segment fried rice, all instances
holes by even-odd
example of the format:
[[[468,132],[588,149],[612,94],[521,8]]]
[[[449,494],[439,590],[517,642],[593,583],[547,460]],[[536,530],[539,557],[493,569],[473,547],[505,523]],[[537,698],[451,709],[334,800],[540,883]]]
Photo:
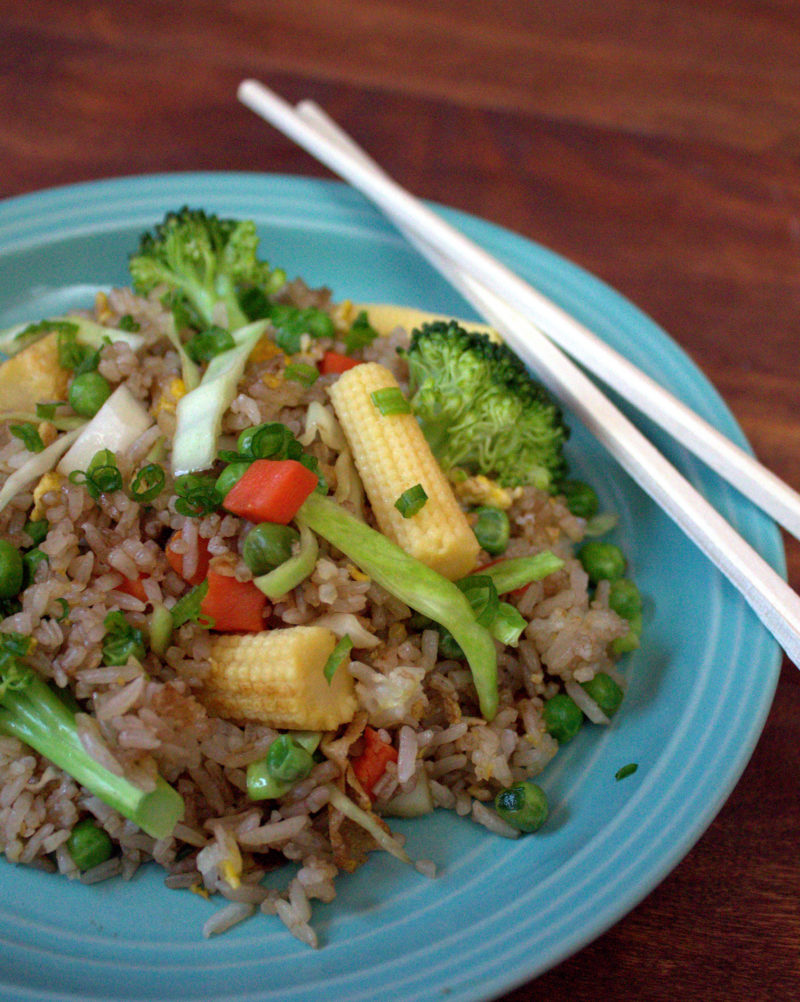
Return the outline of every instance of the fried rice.
[[[315,568],[305,581],[273,606],[267,628],[322,624],[355,641],[348,669],[354,681],[359,708],[352,721],[323,736],[312,771],[281,798],[256,802],[247,797],[246,767],[263,758],[279,732],[263,723],[212,716],[202,701],[212,634],[202,622],[189,621],[176,630],[162,658],[151,651],[120,666],[103,665],[102,647],[107,613],[120,609],[132,625],[146,631],[151,607],[174,604],[186,591],[186,582],[165,560],[164,541],[180,530],[185,570],[194,566],[203,540],[213,563],[243,582],[253,577],[240,552],[248,523],[222,509],[195,519],[177,512],[171,484],[149,505],[137,504],[121,489],[92,498],[84,486],[64,478],[35,498],[33,482],[0,514],[1,537],[22,550],[33,545],[25,527],[33,509],[51,528],[39,547],[46,556],[0,629],[35,639],[30,661],[43,678],[75,697],[80,741],[96,760],[147,790],[159,774],[182,795],[186,812],[169,837],[157,841],[16,738],[0,736],[0,848],[9,862],[29,864],[89,883],[110,878],[129,879],[144,862],[164,868],[166,887],[219,896],[220,907],[202,929],[209,937],[257,913],[277,916],[299,940],[316,947],[311,902],[334,900],[337,877],[362,865],[381,866],[373,850],[386,848],[330,801],[333,785],[391,830],[385,810],[395,796],[427,783],[434,806],[488,828],[487,837],[520,835],[491,806],[497,791],[541,772],[559,749],[541,717],[545,700],[605,672],[624,686],[610,653],[610,643],[627,632],[627,623],[608,607],[608,586],[592,587],[575,551],[587,527],[559,498],[529,486],[514,491],[508,558],[550,550],[564,560],[562,569],[508,597],[528,623],[517,647],[498,647],[499,711],[490,723],[481,716],[470,671],[463,660],[441,658],[438,634],[322,539]],[[280,352],[255,349],[223,422],[223,437],[270,420],[284,423],[318,461],[336,500],[370,523],[372,515],[352,469],[326,429],[335,421],[326,390],[336,376],[322,376],[309,387],[281,378],[285,360]],[[138,353],[119,341],[102,348],[98,370],[114,387],[123,383],[156,420],[117,461],[125,482],[159,440],[172,441],[181,373],[179,355],[164,334],[170,316],[155,294],[145,299],[118,288],[97,298],[93,318],[111,326],[131,317],[146,340]],[[81,873],[66,846],[76,822],[89,815],[114,841],[112,858]],[[368,796],[348,766],[362,748],[367,725],[397,752]],[[363,357],[389,366],[404,386],[408,373],[395,348],[408,342],[408,331],[400,327],[363,350]],[[332,304],[329,293],[294,281],[280,295],[287,303],[323,308],[336,320],[346,306]],[[3,481],[30,456],[5,421],[0,426],[0,471]],[[266,872],[296,863],[281,891],[263,885]],[[333,341],[304,342],[301,359],[314,365]],[[144,597],[121,589],[125,580],[142,580]],[[603,720],[601,710],[583,692],[584,710]],[[416,860],[419,871],[434,877],[436,861]],[[45,444],[56,435],[44,420],[38,429]],[[482,551],[478,566],[492,558]]]

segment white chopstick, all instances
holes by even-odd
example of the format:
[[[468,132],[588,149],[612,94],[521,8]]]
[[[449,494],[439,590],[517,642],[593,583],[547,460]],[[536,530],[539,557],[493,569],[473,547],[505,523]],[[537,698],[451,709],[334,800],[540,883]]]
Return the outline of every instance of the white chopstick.
[[[243,101],[369,195],[376,190],[381,198],[374,198],[413,241],[536,371],[538,376],[577,415],[629,473],[702,550],[741,593],[792,660],[800,665],[800,598],[766,562],[665,459],[578,368],[529,321],[482,282],[477,282],[427,241],[426,212],[418,213],[412,196],[402,193],[402,209],[395,209],[394,184],[327,118],[305,102],[302,115],[259,85],[249,81],[239,89]]]
[[[461,269],[491,288],[579,362],[675,438],[800,540],[800,495],[770,471],[575,319],[394,183],[370,161],[354,158],[352,149],[345,148],[313,126],[284,101],[256,81],[243,81],[238,92],[241,100],[358,188],[393,218],[397,225],[421,235]]]

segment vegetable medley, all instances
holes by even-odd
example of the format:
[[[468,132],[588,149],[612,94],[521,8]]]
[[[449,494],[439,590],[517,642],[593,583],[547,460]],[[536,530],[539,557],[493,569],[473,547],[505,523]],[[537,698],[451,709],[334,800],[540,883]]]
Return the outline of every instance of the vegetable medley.
[[[0,846],[8,857],[99,880],[153,858],[168,871],[168,885],[221,894],[238,910],[206,928],[208,935],[259,910],[277,914],[296,935],[315,946],[308,900],[333,897],[333,876],[361,864],[374,847],[410,861],[402,841],[383,820],[448,807],[509,838],[546,828],[549,807],[536,773],[589,721],[606,724],[619,708],[626,683],[615,662],[640,644],[643,604],[620,547],[599,537],[613,525],[590,485],[570,478],[564,446],[570,435],[560,408],[514,354],[483,327],[406,310],[339,303],[259,258],[256,225],[187,208],[167,214],[130,256],[132,287],[99,294],[92,310],[23,324],[0,335],[0,532],[0,760],[4,785],[22,770],[33,794],[18,828],[0,812]],[[302,864],[283,896],[262,886],[264,873],[289,859]]]

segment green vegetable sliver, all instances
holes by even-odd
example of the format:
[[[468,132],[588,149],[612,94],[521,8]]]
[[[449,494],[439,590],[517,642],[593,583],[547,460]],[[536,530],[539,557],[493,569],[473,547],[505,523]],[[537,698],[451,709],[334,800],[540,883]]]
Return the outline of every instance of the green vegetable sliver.
[[[546,577],[563,567],[564,561],[550,551],[543,551],[535,555],[508,559],[479,569],[474,573],[491,577],[499,594],[502,595]]]
[[[311,494],[299,511],[304,523],[340,550],[379,585],[415,610],[445,627],[460,646],[469,663],[482,714],[488,721],[494,718],[498,704],[497,657],[493,639],[487,630],[477,623],[468,599],[455,584],[407,554],[397,545],[347,512],[334,502],[317,494]]]
[[[109,771],[90,757],[81,744],[72,713],[34,672],[25,688],[5,690],[0,707],[0,731],[15,737],[36,750],[109,805],[133,821],[148,834],[157,839],[166,838],[183,815],[184,805],[182,797],[160,777],[154,790],[145,792],[124,778]]]
[[[172,456],[173,472],[177,475],[208,469],[213,465],[217,449],[217,441],[223,416],[235,395],[237,386],[251,352],[267,328],[267,321],[257,321],[234,332],[235,347],[216,356],[210,363],[199,385],[180,399],[177,406],[177,423]]]

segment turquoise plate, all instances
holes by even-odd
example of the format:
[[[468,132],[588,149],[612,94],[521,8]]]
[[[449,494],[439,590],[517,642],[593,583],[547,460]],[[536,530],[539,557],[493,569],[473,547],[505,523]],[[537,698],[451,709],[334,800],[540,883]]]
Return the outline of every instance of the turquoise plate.
[[[440,872],[434,881],[380,853],[355,874],[340,878],[335,903],[315,906],[314,922],[323,948],[314,952],[293,939],[276,919],[258,916],[220,937],[204,942],[200,928],[216,906],[190,893],[166,890],[156,868],[142,868],[131,881],[88,887],[36,871],[0,863],[1,998],[6,999],[209,1000],[449,1000],[453,1002],[491,998],[532,977],[579,949],[633,907],[676,865],[706,828],[737,781],[760,733],[774,693],[781,658],[776,645],[737,593],[575,421],[570,451],[574,472],[596,484],[605,508],[619,513],[618,536],[647,601],[644,645],[629,661],[630,689],[610,729],[586,727],[541,779],[552,805],[551,819],[540,833],[510,843],[442,810],[421,821],[399,824],[413,856],[434,859]],[[238,174],[181,174],[113,180],[50,190],[0,203],[0,326],[91,303],[95,289],[127,282],[126,261],[141,231],[184,203],[259,222],[264,257],[315,284],[328,284],[337,298],[394,302],[472,316],[463,302],[356,193],[341,184],[293,177]],[[442,209],[443,214],[669,388],[736,442],[746,446],[745,438],[715,391],[676,345],[651,320],[601,282],[540,246],[474,217]],[[674,443],[637,418],[659,447],[779,572],[786,574],[780,538],[774,525]],[[615,782],[615,772],[631,761],[639,764],[636,774]]]

